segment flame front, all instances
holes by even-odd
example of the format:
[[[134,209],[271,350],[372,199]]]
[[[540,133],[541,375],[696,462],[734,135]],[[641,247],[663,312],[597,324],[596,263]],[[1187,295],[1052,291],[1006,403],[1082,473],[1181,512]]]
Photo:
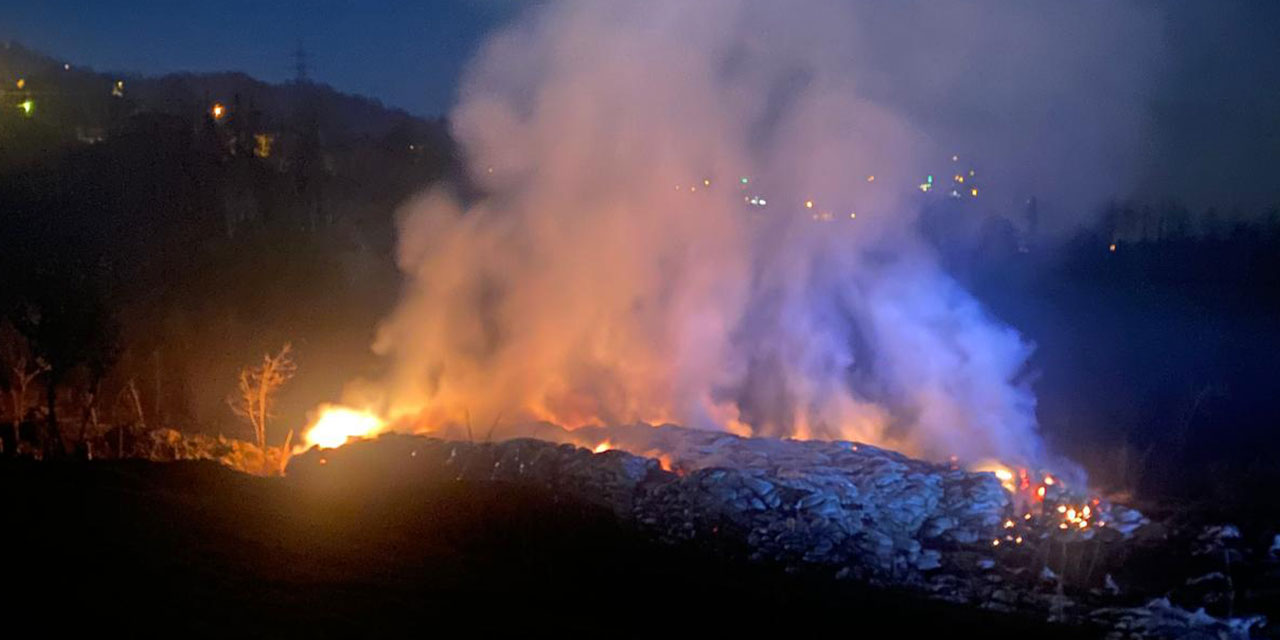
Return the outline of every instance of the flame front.
[[[322,448],[333,448],[343,445],[351,439],[367,438],[382,430],[384,423],[379,417],[370,412],[349,407],[334,405],[322,405],[317,418],[306,432],[304,438],[307,447],[318,446]]]

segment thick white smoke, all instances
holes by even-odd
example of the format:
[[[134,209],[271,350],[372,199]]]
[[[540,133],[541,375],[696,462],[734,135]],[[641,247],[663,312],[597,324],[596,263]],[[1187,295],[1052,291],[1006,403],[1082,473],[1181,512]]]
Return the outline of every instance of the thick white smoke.
[[[856,3],[647,0],[643,2],[569,2],[546,5],[491,40],[473,65],[453,119],[472,172],[487,196],[465,206],[443,190],[425,194],[404,210],[398,260],[409,282],[402,303],[381,329],[375,348],[394,363],[385,391],[390,414],[416,416],[422,425],[543,419],[567,426],[667,421],[700,428],[770,435],[858,439],[932,457],[990,458],[1033,464],[1043,461],[1033,395],[1022,376],[1031,349],[1015,330],[999,323],[939,267],[916,233],[917,186],[929,163],[952,150],[897,97],[883,91],[885,69],[865,60],[882,10]],[[963,79],[940,72],[902,80],[933,93]],[[923,20],[932,4],[903,6],[911,20]],[[1004,3],[1022,22],[1030,14],[1017,3]]]

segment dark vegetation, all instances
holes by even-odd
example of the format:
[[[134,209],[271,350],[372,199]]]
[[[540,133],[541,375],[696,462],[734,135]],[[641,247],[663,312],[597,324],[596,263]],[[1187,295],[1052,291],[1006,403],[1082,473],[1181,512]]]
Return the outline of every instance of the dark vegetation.
[[[226,409],[240,367],[287,342],[295,344],[301,373],[277,404],[278,415],[296,425],[318,397],[336,397],[343,383],[374,366],[368,348],[374,327],[395,299],[397,277],[393,259],[395,208],[416,191],[445,176],[460,184],[445,121],[421,119],[305,81],[274,87],[237,74],[171,76],[153,79],[107,75],[74,68],[15,46],[0,52],[4,90],[0,112],[0,275],[0,346],[5,451],[44,456],[117,454],[142,429],[165,427],[250,438],[249,430]],[[283,431],[268,438],[277,445]]]
[[[395,301],[398,279],[393,260],[396,206],[433,181],[464,182],[445,121],[421,119],[305,81],[272,87],[238,74],[178,75],[155,79],[98,74],[13,46],[0,52],[0,363],[0,439],[7,454],[110,457],[128,453],[139,433],[161,427],[250,438],[252,434],[225,406],[241,366],[292,342],[299,374],[282,392],[277,409],[281,424],[297,426],[317,400],[336,398],[344,382],[377,369],[368,348],[374,328]],[[1280,502],[1270,489],[1279,478],[1271,454],[1280,405],[1280,214],[1272,212],[1191,212],[1176,204],[1117,203],[1065,244],[1036,236],[1034,211],[995,217],[971,203],[962,218],[971,230],[928,224],[950,268],[979,294],[996,315],[1020,329],[1039,346],[1034,364],[1042,425],[1059,449],[1083,463],[1101,484],[1156,497],[1191,498],[1259,507]],[[284,441],[285,428],[266,435],[273,447]]]
[[[1280,227],[1280,209],[1225,215],[1213,208],[1196,215],[1172,201],[1161,206],[1116,202],[1105,209],[1095,225],[1081,230],[1067,241],[1047,246],[1017,230],[1008,218],[990,216],[960,243],[936,237],[952,270],[972,287],[995,315],[1016,327],[1037,346],[1032,365],[1041,426],[1057,449],[1086,465],[1096,483],[1148,497],[1191,500],[1217,512],[1280,512],[1280,498],[1273,489],[1280,476],[1274,454],[1275,428],[1280,422]]]

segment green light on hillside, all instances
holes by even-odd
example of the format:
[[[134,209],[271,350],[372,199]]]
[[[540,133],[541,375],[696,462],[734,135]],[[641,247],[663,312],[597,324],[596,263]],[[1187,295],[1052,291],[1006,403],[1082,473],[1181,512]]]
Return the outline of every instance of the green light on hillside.
[[[34,108],[34,100],[28,99],[18,105],[18,108],[22,110],[25,116],[30,117],[33,112]]]

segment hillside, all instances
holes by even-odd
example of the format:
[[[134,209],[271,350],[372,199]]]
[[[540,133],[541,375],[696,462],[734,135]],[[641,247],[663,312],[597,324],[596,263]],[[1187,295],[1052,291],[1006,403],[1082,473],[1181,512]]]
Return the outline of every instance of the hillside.
[[[0,343],[6,360],[29,352],[57,369],[54,403],[32,401],[25,414],[22,440],[46,441],[51,409],[58,409],[62,429],[91,434],[125,422],[233,434],[241,428],[224,404],[240,366],[291,341],[304,367],[282,404],[282,419],[298,425],[317,398],[336,395],[344,383],[371,366],[371,333],[398,293],[398,276],[394,260],[395,212],[408,198],[435,183],[464,184],[446,121],[422,119],[316,83],[268,84],[238,73],[170,75],[158,78],[103,74],[13,44],[0,53],[0,197],[8,226],[0,245],[0,264],[9,285],[0,293]],[[129,384],[146,389],[143,416],[117,401]],[[81,417],[84,402],[102,403],[91,427]]]

